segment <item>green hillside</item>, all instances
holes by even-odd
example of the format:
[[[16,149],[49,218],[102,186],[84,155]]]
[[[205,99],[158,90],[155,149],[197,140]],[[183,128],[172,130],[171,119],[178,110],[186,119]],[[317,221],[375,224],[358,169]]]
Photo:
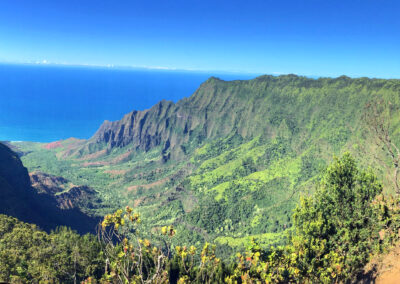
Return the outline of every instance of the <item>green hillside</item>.
[[[291,75],[281,76],[263,76],[247,81],[223,81],[213,77],[203,83],[193,95],[176,103],[163,101],[148,110],[131,112],[118,122],[105,122],[90,140],[70,139],[50,144],[30,143],[14,143],[24,154],[21,159],[30,172],[39,171],[65,178],[76,185],[88,185],[95,189],[101,198],[104,206],[81,209],[94,215],[103,215],[123,206],[128,205],[135,207],[145,218],[150,229],[173,224],[177,230],[176,243],[199,245],[205,241],[214,241],[221,244],[218,253],[227,254],[244,247],[249,241],[249,236],[256,236],[264,247],[284,242],[284,231],[293,226],[292,211],[301,195],[313,192],[320,172],[331,162],[333,156],[349,150],[363,166],[372,166],[384,180],[385,190],[390,193],[393,186],[390,181],[393,170],[383,151],[374,143],[374,137],[366,131],[365,108],[367,103],[382,99],[391,103],[389,116],[391,136],[394,142],[400,141],[399,131],[400,81],[362,78],[354,79],[346,77],[313,79]],[[388,170],[378,164],[375,155],[389,165]]]
[[[258,240],[248,237],[237,239],[225,237],[225,241],[235,248],[235,257],[231,259],[221,258],[216,255],[225,242],[217,239],[217,246],[206,243],[201,247],[172,244],[177,232],[173,226],[166,226],[152,230],[146,230],[146,220],[132,208],[128,206],[104,217],[98,232],[98,239],[91,235],[80,236],[67,228],[59,228],[48,235],[37,227],[0,214],[0,280],[9,283],[86,283],[297,283],[374,283],[384,272],[375,261],[389,251],[395,252],[394,245],[399,242],[400,211],[398,199],[387,198],[382,195],[382,185],[373,172],[359,168],[353,157],[347,152],[340,158],[336,158],[325,171],[313,196],[301,198],[293,213],[293,228],[286,234],[287,238],[281,246],[262,247],[261,242],[276,241],[276,236],[270,235],[270,239],[257,235]],[[239,252],[237,246],[246,243],[246,252]],[[394,263],[399,256],[390,256],[389,261]]]

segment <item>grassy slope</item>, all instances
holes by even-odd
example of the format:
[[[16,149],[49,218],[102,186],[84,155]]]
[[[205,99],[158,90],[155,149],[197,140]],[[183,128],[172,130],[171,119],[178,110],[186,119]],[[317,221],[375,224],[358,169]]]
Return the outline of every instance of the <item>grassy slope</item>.
[[[200,116],[207,112],[209,119],[205,122],[207,138],[201,138],[201,125],[196,126],[193,137],[181,145],[187,154],[183,159],[170,160],[164,164],[161,160],[162,147],[156,147],[147,152],[136,150],[127,146],[120,148],[107,148],[103,145],[97,145],[95,150],[79,157],[66,155],[68,150],[84,141],[64,140],[59,148],[49,149],[38,143],[21,143],[17,145],[27,154],[21,158],[30,171],[37,170],[62,176],[79,185],[86,184],[98,190],[107,206],[95,212],[100,215],[126,204],[135,205],[154,226],[174,223],[178,228],[178,242],[196,243],[206,240],[215,240],[220,243],[228,242],[235,246],[247,244],[249,235],[257,236],[268,243],[290,226],[292,210],[300,194],[312,192],[314,182],[317,176],[334,155],[349,150],[356,154],[364,165],[374,165],[373,161],[361,149],[381,154],[369,141],[369,136],[365,136],[362,115],[364,104],[376,98],[383,98],[392,102],[393,106],[399,106],[400,83],[396,80],[371,80],[366,78],[352,79],[345,77],[315,80],[293,76],[272,77],[268,76],[248,81],[225,82],[215,79],[208,80],[193,96],[178,103],[182,112],[192,110],[192,121],[201,121]],[[392,117],[394,138],[398,137],[400,117],[396,112]],[[177,126],[176,132],[185,131]],[[229,120],[234,124],[231,130]],[[380,171],[384,177],[386,172]]]

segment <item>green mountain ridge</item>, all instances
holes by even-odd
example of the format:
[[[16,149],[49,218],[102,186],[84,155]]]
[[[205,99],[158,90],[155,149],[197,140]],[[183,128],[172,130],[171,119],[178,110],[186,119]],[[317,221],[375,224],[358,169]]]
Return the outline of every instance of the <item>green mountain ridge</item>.
[[[300,195],[312,193],[319,173],[334,156],[349,150],[366,166],[377,166],[371,155],[365,155],[365,151],[384,157],[383,153],[372,143],[363,119],[364,108],[366,104],[377,99],[383,99],[391,102],[394,110],[399,107],[400,81],[362,78],[352,79],[347,77],[311,79],[294,75],[263,76],[247,81],[223,81],[213,77],[202,84],[192,96],[175,103],[163,101],[144,111],[134,111],[115,122],[105,122],[90,140],[64,140],[51,145],[36,143],[13,143],[26,154],[21,158],[30,171],[40,171],[65,178],[75,184],[91,186],[98,192],[106,206],[101,209],[91,209],[93,214],[103,215],[116,208],[127,205],[133,206],[148,220],[152,227],[174,224],[177,228],[179,243],[193,244],[214,240],[223,244],[236,243],[240,246],[245,245],[248,236],[257,236],[268,244],[279,242],[283,231],[291,227],[292,210]],[[398,141],[400,116],[395,112],[391,118],[394,141]],[[387,177],[389,173],[378,166],[381,177]],[[391,187],[390,180],[386,178],[387,188]]]

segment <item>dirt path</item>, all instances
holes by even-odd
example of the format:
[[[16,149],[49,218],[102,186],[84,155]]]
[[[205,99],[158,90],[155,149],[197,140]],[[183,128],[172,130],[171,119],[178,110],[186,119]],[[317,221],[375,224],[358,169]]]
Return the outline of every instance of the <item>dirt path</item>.
[[[400,242],[397,245],[390,250],[387,254],[381,255],[372,259],[367,265],[364,270],[364,274],[356,283],[369,284],[400,284]]]
[[[377,277],[375,281],[376,284],[399,284],[400,282],[400,244],[398,244],[389,254],[385,255],[381,261],[380,266],[379,264],[377,273],[378,271]]]

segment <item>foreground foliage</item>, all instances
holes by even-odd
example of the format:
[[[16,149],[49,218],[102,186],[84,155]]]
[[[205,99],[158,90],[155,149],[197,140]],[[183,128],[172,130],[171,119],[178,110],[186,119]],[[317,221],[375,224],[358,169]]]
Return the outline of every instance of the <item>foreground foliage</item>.
[[[22,223],[13,218],[2,216],[0,220],[0,280],[16,282],[72,282],[85,279],[86,283],[287,283],[340,283],[356,280],[362,273],[364,267],[372,255],[382,252],[399,239],[400,211],[398,200],[385,198],[382,194],[382,186],[372,172],[358,169],[354,160],[348,153],[341,158],[336,159],[326,171],[313,196],[303,197],[294,211],[293,218],[293,226],[288,232],[286,245],[264,249],[257,240],[252,240],[245,253],[237,253],[234,261],[224,261],[216,256],[216,246],[208,243],[201,249],[191,246],[175,246],[171,244],[176,232],[173,226],[155,227],[149,232],[142,224],[140,215],[128,207],[105,217],[99,230],[99,242],[89,235],[82,237],[64,228],[48,235],[34,226]]]
[[[16,218],[0,215],[0,282],[27,283],[52,283],[57,282],[68,283],[72,283],[83,280],[90,276],[100,277],[102,273],[102,269],[104,261],[99,244],[93,235],[80,236],[75,232],[67,228],[62,227],[53,232],[48,234],[40,230],[34,225],[20,222]]]
[[[369,257],[374,251],[381,241],[378,232],[380,227],[381,213],[379,206],[386,206],[374,202],[375,197],[383,190],[373,173],[358,170],[354,161],[349,154],[345,154],[341,159],[337,159],[327,170],[315,194],[311,197],[302,198],[294,213],[294,228],[291,233],[290,242],[285,248],[273,249],[268,253],[252,252],[247,254],[247,264],[239,254],[239,264],[236,269],[233,280],[239,281],[239,276],[249,282],[260,280],[265,280],[273,282],[302,282],[325,283],[341,282],[354,279],[368,261]]]
[[[139,239],[138,246],[140,252],[140,244],[147,244],[146,252],[150,252],[150,259],[163,259],[164,276],[156,270],[160,267],[160,262],[153,261],[153,267],[138,272],[136,267],[131,269],[132,275],[125,280],[143,282],[143,274],[148,279],[157,279],[157,283],[169,281],[173,282],[212,283],[217,282],[238,283],[278,283],[301,282],[323,283],[344,282],[356,279],[373,253],[379,252],[397,238],[399,211],[398,205],[394,201],[386,202],[381,194],[383,188],[371,171],[358,170],[354,160],[348,153],[340,159],[336,159],[326,172],[313,196],[302,198],[293,215],[294,225],[288,237],[289,241],[286,246],[264,250],[255,240],[244,254],[238,253],[236,261],[227,267],[215,255],[215,250],[207,242],[199,256],[195,247],[176,247],[172,260],[168,257],[170,250],[167,246],[161,249],[152,246],[149,241]],[[120,235],[120,227],[126,224],[121,221],[132,219],[129,206],[125,214],[120,211],[105,218],[103,229],[113,224],[113,234]],[[137,263],[141,262],[141,254],[130,255],[127,250],[120,247],[119,257],[130,257]],[[114,257],[114,277],[118,276],[119,259]],[[163,228],[162,233],[173,232],[171,228]],[[132,231],[136,236],[138,232],[136,226]],[[124,238],[124,246],[130,242]]]
[[[341,159],[336,161],[329,167],[314,196],[302,199],[294,214],[294,224],[295,230],[293,234],[292,243],[294,250],[297,254],[298,267],[300,276],[324,282],[350,279],[356,275],[366,262],[378,238],[379,225],[378,227],[379,213],[373,202],[374,198],[383,190],[373,173],[358,170],[353,159],[347,154]]]
[[[222,261],[215,256],[215,247],[207,243],[201,252],[199,261],[197,261],[197,250],[193,245],[189,248],[185,247],[176,246],[173,255],[171,250],[170,239],[176,234],[173,226],[164,227],[156,229],[159,236],[153,236],[153,240],[160,245],[158,246],[154,245],[151,241],[142,237],[144,232],[141,232],[141,220],[139,214],[133,212],[130,207],[126,207],[125,211],[119,210],[112,214],[107,215],[102,223],[101,230],[99,234],[107,260],[105,275],[102,280],[107,282],[136,283],[169,283],[184,282],[209,283],[222,282],[223,278],[221,272],[224,271]]]

